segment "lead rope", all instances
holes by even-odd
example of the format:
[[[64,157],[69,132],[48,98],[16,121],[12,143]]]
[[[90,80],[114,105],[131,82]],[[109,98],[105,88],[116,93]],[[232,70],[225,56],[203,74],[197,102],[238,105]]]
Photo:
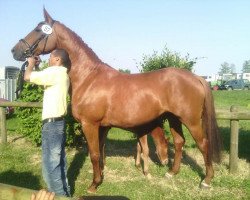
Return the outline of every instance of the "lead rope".
[[[18,99],[23,89],[24,81],[24,77],[25,69],[28,64],[28,61],[25,61],[22,66],[18,76],[17,83],[17,87],[15,92],[16,94],[16,98]]]

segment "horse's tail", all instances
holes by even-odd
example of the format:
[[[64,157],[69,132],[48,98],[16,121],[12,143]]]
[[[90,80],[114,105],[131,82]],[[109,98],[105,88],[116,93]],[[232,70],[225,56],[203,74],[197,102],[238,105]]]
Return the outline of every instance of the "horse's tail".
[[[201,82],[204,88],[205,93],[205,97],[203,109],[202,118],[203,130],[205,133],[207,137],[208,143],[208,147],[207,160],[210,164],[213,161],[219,163],[221,160],[221,154],[222,142],[221,137],[219,132],[216,118],[215,113],[214,101],[211,89],[206,81],[202,78],[200,78],[200,82]]]

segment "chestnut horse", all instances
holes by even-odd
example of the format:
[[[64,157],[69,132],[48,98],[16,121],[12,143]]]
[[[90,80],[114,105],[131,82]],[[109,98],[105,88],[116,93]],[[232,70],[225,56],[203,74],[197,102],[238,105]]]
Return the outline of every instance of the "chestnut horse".
[[[127,74],[121,73],[101,61],[93,51],[83,42],[79,36],[64,25],[57,21],[54,21],[44,8],[44,13],[45,21],[40,23],[23,39],[18,42],[12,50],[13,56],[16,60],[24,61],[26,57],[33,55],[37,55],[49,53],[56,48],[63,48],[69,53],[72,65],[69,74],[72,86],[72,109],[73,115],[82,125],[83,131],[87,140],[89,149],[90,156],[93,167],[93,182],[87,190],[94,193],[102,181],[103,159],[103,150],[104,140],[110,127],[118,127],[132,131],[138,134],[140,141],[142,136],[151,131],[156,129],[163,120],[168,119],[170,125],[170,129],[174,139],[175,151],[174,162],[171,170],[165,175],[171,177],[179,172],[182,154],[182,150],[185,140],[182,130],[182,123],[186,126],[194,139],[199,149],[203,155],[206,168],[206,172],[205,179],[201,182],[201,186],[208,187],[214,175],[212,161],[220,161],[220,137],[215,116],[215,112],[213,99],[210,88],[204,79],[202,79],[188,71],[170,67],[148,73],[136,74]],[[142,150],[144,155],[147,155],[147,151]]]

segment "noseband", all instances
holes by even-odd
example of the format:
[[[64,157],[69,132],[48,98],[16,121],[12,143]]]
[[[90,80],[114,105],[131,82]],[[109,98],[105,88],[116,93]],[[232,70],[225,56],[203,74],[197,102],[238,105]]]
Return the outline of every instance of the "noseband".
[[[24,52],[24,54],[26,58],[29,57],[33,56],[34,52],[34,51],[37,47],[40,42],[41,41],[46,38],[46,41],[44,47],[43,52],[44,50],[45,49],[48,37],[49,36],[44,34],[33,43],[35,44],[29,45],[29,44],[25,39],[21,39],[20,42],[24,43],[27,48],[26,49]]]
[[[27,48],[25,50],[23,54],[24,54],[25,58],[30,57],[34,55],[34,51],[37,47],[40,42],[44,39],[45,39],[45,45],[44,43],[43,53],[46,47],[47,41],[49,36],[52,32],[52,28],[54,23],[54,21],[53,21],[51,26],[46,23],[42,26],[42,29],[41,27],[43,33],[42,34],[31,46],[25,39],[20,39],[19,41],[23,43]],[[43,28],[43,27],[44,26],[46,27]]]

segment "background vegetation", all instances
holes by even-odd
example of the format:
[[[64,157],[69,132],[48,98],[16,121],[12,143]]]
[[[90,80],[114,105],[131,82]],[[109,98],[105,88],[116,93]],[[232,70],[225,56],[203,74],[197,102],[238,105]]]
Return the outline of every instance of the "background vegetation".
[[[229,156],[228,158],[230,135],[229,120],[220,120],[219,125],[224,144],[223,161],[221,165],[214,165],[215,171],[215,176],[212,182],[213,188],[210,190],[200,190],[198,186],[201,180],[204,176],[204,165],[202,157],[188,131],[184,128],[186,140],[180,173],[171,180],[164,178],[164,174],[172,164],[174,152],[172,137],[171,137],[169,149],[170,163],[168,166],[161,166],[154,152],[155,148],[151,138],[149,138],[150,154],[150,172],[153,178],[149,179],[145,178],[141,171],[134,167],[134,155],[136,151],[136,140],[132,133],[114,128],[109,133],[106,143],[106,166],[104,174],[104,181],[99,187],[96,196],[100,196],[100,200],[105,197],[108,199],[142,199],[244,199],[250,199],[250,153],[249,149],[250,139],[250,125],[249,121],[240,121],[239,150],[239,171],[235,174],[229,174]],[[0,182],[33,189],[38,189],[46,187],[42,179],[41,172],[41,149],[35,145],[27,138],[20,135],[18,131],[21,126],[17,117],[8,119],[8,145],[4,146],[0,144]],[[92,167],[88,153],[86,144],[84,142],[83,146],[74,148],[67,148],[69,182],[72,188],[73,196],[90,196],[85,192],[92,180]],[[241,109],[246,110],[250,100],[249,91],[214,91],[215,104],[217,109],[229,110],[231,105],[239,105]],[[169,135],[169,129],[166,122],[166,135]]]
[[[184,57],[182,57],[179,53],[171,51],[166,47],[161,51],[163,52],[159,53],[156,51],[154,51],[152,55],[144,55],[141,62],[138,64],[141,65],[137,68],[139,68],[141,72],[148,72],[154,70],[165,68],[168,66],[172,67],[181,68],[188,69],[186,70],[192,71],[193,67],[196,62],[197,58],[193,59],[193,60],[189,58],[189,54],[188,54]]]

